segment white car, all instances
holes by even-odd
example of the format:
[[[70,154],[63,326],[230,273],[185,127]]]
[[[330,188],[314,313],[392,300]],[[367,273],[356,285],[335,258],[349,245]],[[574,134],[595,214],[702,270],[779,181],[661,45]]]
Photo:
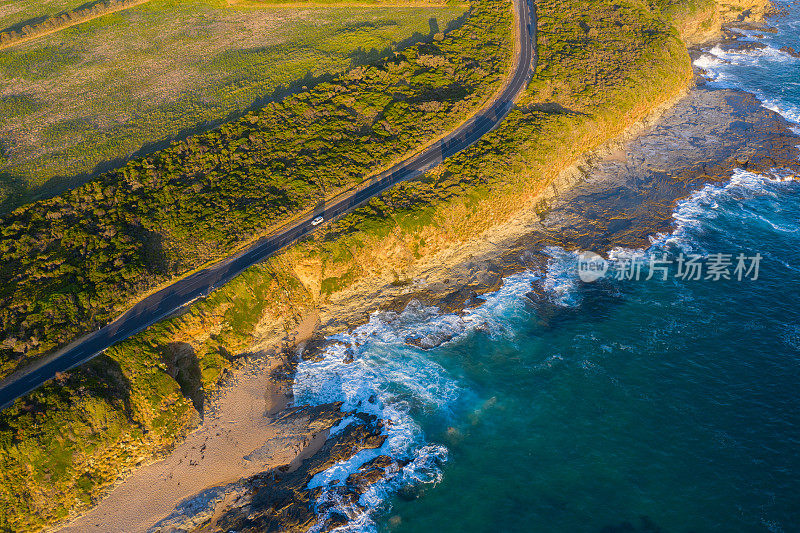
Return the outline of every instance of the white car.
[[[319,217],[314,218],[311,223],[312,226],[316,226],[320,224],[324,221],[324,218],[321,216],[317,216]]]

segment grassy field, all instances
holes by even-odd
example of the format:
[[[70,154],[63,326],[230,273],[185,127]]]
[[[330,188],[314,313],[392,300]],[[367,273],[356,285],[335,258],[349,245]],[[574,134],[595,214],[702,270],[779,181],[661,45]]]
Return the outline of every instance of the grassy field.
[[[67,10],[75,8],[84,3],[79,0],[23,0],[19,1],[9,1],[0,3],[0,31],[8,29],[15,29],[33,21],[37,21],[43,18],[52,16]]]
[[[234,363],[230,355],[245,352],[256,323],[282,324],[288,333],[305,311],[361,278],[403,271],[412,257],[429,256],[444,247],[453,247],[536,201],[535,195],[578,156],[621,132],[657,105],[678,93],[693,78],[689,58],[672,25],[673,18],[633,0],[539,0],[539,69],[526,94],[504,123],[474,146],[452,158],[420,180],[400,185],[326,229],[326,233],[306,240],[254,267],[195,305],[184,315],[163,322],[115,346],[88,364],[39,389],[0,414],[0,531],[35,531],[91,504],[119,475],[167,448],[198,421],[192,407],[197,387],[171,368],[170,353],[176,343],[189,343],[194,348],[199,385],[206,398],[216,390],[218,380]],[[307,129],[325,127],[320,136],[359,148],[342,123],[309,114]],[[286,104],[303,114],[309,109],[326,110],[315,98],[333,93],[334,84],[293,98]],[[353,83],[353,92],[334,95],[346,110],[356,101],[364,105],[381,89]],[[373,125],[408,135],[420,120],[388,121],[385,115]],[[424,55],[404,60],[414,62],[415,77],[432,75],[416,65],[441,63],[428,45]],[[308,168],[317,169],[330,148],[302,154]],[[471,30],[449,46],[464,53],[480,32]],[[240,144],[225,137],[219,146],[207,142],[210,153],[219,154]],[[371,72],[386,79],[399,64],[381,62]],[[318,265],[319,291],[310,291],[309,265]],[[283,107],[273,106],[261,119],[285,112]],[[366,69],[353,69],[347,79],[353,81]],[[497,5],[499,0],[481,0],[480,4]],[[431,98],[415,105],[430,106]],[[86,195],[78,203],[91,204]],[[190,198],[187,191],[177,197]]]
[[[61,195],[28,204],[0,217],[0,278],[8,281],[0,286],[0,375],[110,320],[141,295],[170,279],[229,254],[232,250],[308,209],[319,201],[362,181],[367,175],[450,128],[483,103],[508,70],[511,46],[511,4],[497,0],[474,6],[464,24],[447,33],[435,32],[432,42],[407,47],[385,59],[376,60],[287,97],[205,133],[195,135],[148,156],[133,159],[119,169],[101,175]],[[227,96],[207,94],[209,107]]]
[[[197,135],[150,156],[130,161],[123,169],[105,174],[53,199],[36,202],[0,218],[2,260],[0,273],[16,296],[0,305],[3,340],[2,373],[19,360],[4,358],[9,346],[20,347],[23,360],[47,348],[42,342],[52,342],[99,317],[73,314],[77,306],[95,309],[107,299],[117,302],[141,283],[149,284],[171,273],[150,270],[154,250],[141,244],[155,240],[164,257],[178,261],[176,268],[219,249],[317,199],[320,186],[332,191],[352,182],[453,126],[494,92],[509,68],[512,43],[510,4],[502,0],[482,0],[474,4],[466,21],[458,29],[442,34],[435,30],[433,42],[409,47],[387,59],[372,62],[203,134]],[[278,331],[290,332],[292,319],[314,305],[313,296],[292,273],[295,264],[275,258],[267,264],[254,267],[181,317],[166,321],[106,352],[80,371],[66,373],[0,414],[0,531],[36,531],[92,504],[121,474],[167,449],[199,420],[195,408],[215,390],[236,354],[246,353],[254,327],[270,314]],[[189,368],[175,368],[174,348],[191,343],[195,355]],[[28,333],[14,333],[19,326]]]
[[[39,194],[48,195],[86,180],[87,176],[113,167],[134,154],[148,152],[175,139],[230,119],[286,91],[315,83],[320,77],[378,57],[397,45],[425,39],[444,29],[466,10],[463,5],[406,8],[388,7],[340,7],[292,8],[233,6],[219,0],[153,0],[148,3],[83,23],[0,52],[0,195],[0,206],[7,210]],[[35,12],[56,12],[66,7],[62,2],[18,2],[27,6],[25,17]],[[20,12],[0,19],[9,23],[20,18]]]

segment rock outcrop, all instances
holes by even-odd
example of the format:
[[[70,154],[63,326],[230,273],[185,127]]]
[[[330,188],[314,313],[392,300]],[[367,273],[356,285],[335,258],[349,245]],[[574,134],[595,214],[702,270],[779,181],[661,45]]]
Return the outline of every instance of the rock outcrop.
[[[770,0],[715,0],[691,12],[685,12],[675,15],[676,25],[683,40],[689,47],[720,38],[724,26],[734,24],[751,24],[763,27],[763,23],[766,17],[776,11]]]

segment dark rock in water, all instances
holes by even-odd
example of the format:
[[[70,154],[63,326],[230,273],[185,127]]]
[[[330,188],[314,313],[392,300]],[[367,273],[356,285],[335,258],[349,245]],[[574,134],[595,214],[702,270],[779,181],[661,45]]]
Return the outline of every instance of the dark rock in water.
[[[543,233],[532,232],[514,244],[535,251],[551,244],[566,249],[591,250],[600,254],[615,247],[635,249],[650,246],[650,236],[669,230],[673,221],[674,201],[709,183],[727,182],[733,169],[741,167],[738,160],[746,158],[748,171],[767,174],[772,168],[798,169],[798,136],[792,132],[790,124],[780,115],[763,107],[758,99],[751,94],[725,89],[697,89],[662,116],[656,127],[627,144],[625,160],[602,160],[592,170],[592,179],[563,192],[541,221]],[[621,231],[609,231],[605,220],[613,217],[596,216],[588,220],[583,215],[591,210],[595,213],[614,213],[633,222]],[[750,125],[746,128],[741,127],[742,121]]]
[[[406,501],[411,501],[415,500],[419,498],[421,494],[420,488],[418,486],[410,484],[406,484],[401,487],[397,492],[398,497]]]
[[[308,342],[303,353],[303,360],[308,361],[319,361],[323,359],[325,351],[333,347],[338,346],[344,347],[344,362],[349,363],[353,361],[355,353],[352,347],[348,344],[338,340],[318,339],[314,338]]]
[[[346,481],[347,485],[358,489],[359,493],[363,493],[372,485],[384,479],[389,475],[398,472],[403,465],[386,455],[381,455],[361,466],[358,472],[351,474]]]
[[[465,303],[465,308],[474,307],[478,306],[485,303],[486,299],[480,296],[477,292],[473,290],[470,295],[469,299]]]
[[[662,533],[663,530],[658,526],[647,516],[640,516],[640,520],[642,528],[642,531],[656,533]]]
[[[426,350],[431,349],[439,346],[449,341],[454,337],[455,333],[451,332],[440,332],[435,334],[430,334],[419,337],[410,337],[406,338],[405,343],[408,345],[414,346]]]
[[[538,281],[534,281],[531,286],[532,290],[526,293],[528,303],[533,309],[541,325],[549,327],[552,321],[565,313],[570,312],[567,308],[554,302],[550,296]]]
[[[535,283],[535,282],[531,284],[531,291],[525,294],[529,299],[534,302],[539,302],[548,299],[548,296],[540,283]]]
[[[324,338],[314,337],[307,342],[304,348],[302,355],[303,360],[308,361],[320,361],[324,356],[325,350],[331,346],[338,344],[345,344],[340,341],[330,341]]]
[[[757,31],[767,33],[776,34],[778,33],[778,29],[774,27],[770,26],[763,22],[754,22],[740,21],[728,25],[729,28],[732,28],[749,31]]]
[[[727,52],[747,52],[767,48],[768,45],[762,42],[752,41],[745,41],[736,40],[732,41],[724,41],[718,46]]]
[[[599,533],[636,533],[636,528],[629,522],[626,521],[619,524],[606,526],[601,529]]]
[[[800,58],[800,52],[799,52],[792,47],[790,46],[784,46],[779,49],[780,51],[785,53],[795,58]]]
[[[323,528],[326,530],[332,530],[343,526],[347,524],[348,520],[347,516],[337,512],[332,512],[329,516],[328,520]]]
[[[345,350],[345,356],[344,354],[343,362],[348,363],[348,364],[353,362],[355,354],[354,350],[351,346],[347,346]]]
[[[383,434],[384,422],[373,415],[361,413],[340,413],[341,403],[318,406],[304,406],[289,410],[296,415],[298,411],[316,418],[323,418],[338,412],[339,420],[348,414],[355,417],[357,421],[326,441],[318,452],[303,461],[295,470],[280,468],[254,476],[246,481],[250,496],[223,510],[214,530],[246,532],[295,532],[306,531],[315,524],[320,516],[327,515],[321,530],[328,531],[347,523],[347,517],[335,511],[325,514],[334,504],[329,504],[328,509],[315,509],[314,504],[322,490],[307,488],[308,483],[314,475],[325,470],[334,464],[349,459],[361,450],[379,448],[387,438]],[[372,485],[387,475],[398,471],[402,465],[382,454],[364,465],[345,482],[335,488],[337,500],[357,505],[360,495]]]
[[[635,526],[632,522],[625,521],[619,524],[606,526],[601,529],[599,533],[663,533],[663,530],[658,526],[647,516],[641,516],[639,519],[639,524]]]
[[[346,415],[340,411],[344,402],[335,402],[328,404],[323,404],[315,406],[306,405],[287,408],[280,412],[280,416],[275,420],[282,420],[296,418],[299,416],[305,416],[309,418],[308,427],[332,427]]]

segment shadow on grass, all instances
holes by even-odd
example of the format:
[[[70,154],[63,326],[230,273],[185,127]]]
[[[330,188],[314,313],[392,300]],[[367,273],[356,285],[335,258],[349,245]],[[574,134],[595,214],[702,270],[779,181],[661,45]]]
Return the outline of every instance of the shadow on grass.
[[[79,186],[100,174],[118,169],[125,165],[128,161],[145,156],[166,148],[171,144],[195,135],[208,132],[224,124],[240,119],[249,113],[260,109],[272,102],[279,101],[293,94],[310,89],[324,82],[331,82],[341,74],[324,74],[316,76],[310,70],[304,76],[285,86],[281,85],[269,94],[255,99],[248,107],[231,113],[218,119],[201,122],[160,140],[147,143],[129,156],[124,156],[101,162],[90,172],[70,176],[64,175],[52,177],[41,185],[30,190],[25,190],[22,180],[0,174],[0,214],[6,213],[26,203],[53,197],[65,191]],[[416,32],[407,38],[381,50],[374,48],[367,50],[360,47],[348,55],[352,67],[368,65],[380,66],[390,59],[394,52],[419,44],[432,43],[435,35],[441,31],[437,19],[432,16],[429,20],[429,32],[425,34]],[[449,32],[462,26],[472,10],[467,10],[459,17],[450,21],[444,31]]]
[[[20,31],[26,26],[32,26],[38,24],[47,20],[52,17],[46,16],[39,16],[32,18],[19,22],[8,27],[0,30],[0,33],[7,33]]]
[[[34,26],[50,19],[56,19],[67,13],[74,14],[91,8],[98,4],[102,4],[103,0],[93,0],[85,3],[67,11],[61,11],[51,16],[43,15],[31,18],[14,24],[4,29],[0,29],[0,33],[21,31],[26,26]]]
[[[11,210],[25,201],[25,182],[19,178],[14,176],[2,167],[7,167],[7,160],[6,156],[7,150],[6,144],[0,141],[0,214]]]
[[[172,342],[163,348],[162,356],[167,368],[168,374],[173,377],[178,384],[183,395],[191,400],[196,410],[202,415],[204,404],[204,391],[202,385],[202,374],[197,355],[193,346],[185,342]]]
[[[46,420],[54,413],[70,410],[76,397],[91,393],[92,397],[104,399],[124,412],[129,419],[133,420],[133,408],[131,402],[131,382],[124,373],[119,362],[105,354],[101,354],[90,361],[50,381],[44,386],[18,400],[12,407],[0,412],[0,431],[12,430],[21,413]]]
[[[565,107],[560,104],[553,102],[546,102],[540,103],[529,104],[523,108],[527,111],[536,111],[548,114],[555,115],[582,116],[588,116],[588,114],[583,112],[573,110]]]

